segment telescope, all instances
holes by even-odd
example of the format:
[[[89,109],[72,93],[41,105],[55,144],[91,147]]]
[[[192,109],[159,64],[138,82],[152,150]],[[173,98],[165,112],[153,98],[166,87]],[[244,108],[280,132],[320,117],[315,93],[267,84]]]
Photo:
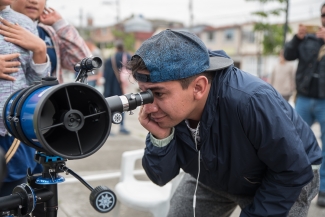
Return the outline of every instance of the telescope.
[[[66,161],[85,158],[97,152],[105,143],[110,133],[112,123],[119,124],[122,120],[122,113],[133,110],[140,106],[153,102],[153,95],[150,90],[138,93],[132,93],[104,98],[100,92],[87,84],[87,73],[101,66],[102,62],[99,57],[88,57],[75,64],[74,70],[78,73],[75,82],[59,84],[55,77],[46,77],[33,85],[16,91],[8,98],[4,105],[3,116],[5,126],[9,133],[20,141],[36,150],[34,160],[43,166],[42,175],[37,176],[28,171],[27,174],[29,185],[23,184],[16,186],[10,196],[0,198],[0,216],[24,216],[32,213],[36,204],[42,203],[46,212],[46,217],[56,217],[58,207],[57,184],[64,182],[64,177],[57,174],[65,172],[74,176],[91,191],[90,202],[94,209],[101,213],[111,212],[116,203],[116,196],[107,186],[99,186],[94,188],[72,170],[66,166]]]

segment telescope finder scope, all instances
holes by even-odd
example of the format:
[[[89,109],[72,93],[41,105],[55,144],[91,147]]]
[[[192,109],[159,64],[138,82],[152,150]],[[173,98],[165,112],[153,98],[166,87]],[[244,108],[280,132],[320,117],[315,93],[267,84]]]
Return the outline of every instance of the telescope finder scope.
[[[75,64],[74,69],[77,73],[78,72],[81,70],[92,71],[93,69],[100,68],[102,64],[102,60],[98,57],[87,57],[89,58],[85,58],[79,62],[80,63]]]

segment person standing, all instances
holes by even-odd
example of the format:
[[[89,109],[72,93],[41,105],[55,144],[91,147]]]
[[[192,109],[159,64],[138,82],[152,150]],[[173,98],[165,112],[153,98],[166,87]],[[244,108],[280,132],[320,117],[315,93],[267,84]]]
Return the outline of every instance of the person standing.
[[[81,61],[84,57],[89,57],[91,54],[85,42],[81,37],[76,29],[64,19],[62,17],[59,12],[51,8],[45,8],[46,0],[14,0],[11,4],[12,9],[27,16],[36,23],[40,38],[44,40],[47,46],[47,52],[50,58],[51,64],[51,76],[56,76],[60,83],[63,82],[62,69],[68,70],[74,73],[74,69],[73,68],[76,63]]]
[[[280,93],[285,100],[289,101],[289,99],[292,95],[295,90],[295,69],[293,64],[288,62],[284,59],[283,52],[283,50],[281,50],[279,56],[279,60],[277,64],[275,64],[274,68],[273,68],[270,80],[270,84]]]
[[[273,87],[260,79],[235,67],[232,60],[222,51],[209,51],[201,40],[193,32],[165,30],[145,41],[128,62],[128,66],[142,91],[151,90],[154,97],[153,103],[144,105],[140,110],[138,119],[141,125],[149,131],[146,139],[142,165],[148,177],[159,186],[163,186],[179,174],[181,168],[186,173],[177,188],[170,202],[169,217],[208,216],[226,217],[230,215],[238,204],[242,208],[240,217],[264,216],[282,216],[299,217],[306,216],[312,199],[316,196],[319,188],[319,174],[316,168],[322,161],[321,151],[313,132],[290,105]]]
[[[130,75],[126,70],[125,66],[126,66],[128,60],[130,60],[130,54],[124,51],[124,47],[123,42],[117,41],[115,45],[116,49],[116,53],[106,60],[104,66],[104,72],[103,76],[105,80],[104,89],[104,97],[110,97],[110,96],[126,94],[127,89],[128,85],[128,76]],[[120,128],[119,132],[122,134],[130,134],[130,131],[126,129],[124,121],[125,116],[123,112],[122,116],[123,116],[122,122],[120,124]]]
[[[284,56],[286,60],[294,60],[298,59],[299,61],[296,73],[296,85],[297,95],[295,108],[297,112],[310,127],[315,121],[319,122],[321,131],[322,152],[323,160],[320,170],[320,190],[318,196],[317,204],[321,207],[325,207],[325,51],[325,3],[321,7],[321,21],[322,27],[320,27],[318,32],[314,34],[307,34],[307,30],[306,26],[302,25],[299,26],[298,33],[294,36],[292,40],[286,43],[284,50]]]

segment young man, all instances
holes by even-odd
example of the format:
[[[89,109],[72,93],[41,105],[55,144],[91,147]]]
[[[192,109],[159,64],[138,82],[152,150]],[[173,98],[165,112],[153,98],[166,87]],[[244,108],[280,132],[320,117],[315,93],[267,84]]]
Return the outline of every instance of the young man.
[[[284,53],[284,57],[288,60],[299,60],[298,67],[296,73],[296,80],[297,96],[295,108],[298,114],[311,126],[316,121],[320,124],[323,155],[323,162],[320,171],[320,190],[317,201],[317,205],[325,208],[325,3],[321,7],[321,23],[322,25],[316,33],[312,34],[307,34],[307,27],[300,24],[298,32],[291,41],[286,44]]]
[[[306,216],[311,201],[317,193],[319,186],[319,176],[317,168],[321,161],[321,150],[311,129],[273,87],[259,79],[234,67],[233,62],[224,52],[209,52],[201,40],[189,32],[165,30],[144,42],[128,64],[142,91],[151,89],[154,95],[154,102],[141,108],[139,116],[140,124],[150,132],[147,137],[145,152],[142,163],[149,178],[158,185],[164,185],[176,176],[181,168],[187,173],[173,196],[168,216],[183,217],[193,216],[193,212],[198,216],[229,216],[238,204],[242,209],[241,216]]]

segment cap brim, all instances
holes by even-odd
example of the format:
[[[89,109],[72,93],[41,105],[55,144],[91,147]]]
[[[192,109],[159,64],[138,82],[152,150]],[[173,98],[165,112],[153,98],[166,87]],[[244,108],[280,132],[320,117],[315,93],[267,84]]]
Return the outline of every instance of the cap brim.
[[[205,71],[214,71],[226,68],[233,64],[233,60],[228,58],[216,56],[212,57],[209,57],[210,64],[208,69]]]

